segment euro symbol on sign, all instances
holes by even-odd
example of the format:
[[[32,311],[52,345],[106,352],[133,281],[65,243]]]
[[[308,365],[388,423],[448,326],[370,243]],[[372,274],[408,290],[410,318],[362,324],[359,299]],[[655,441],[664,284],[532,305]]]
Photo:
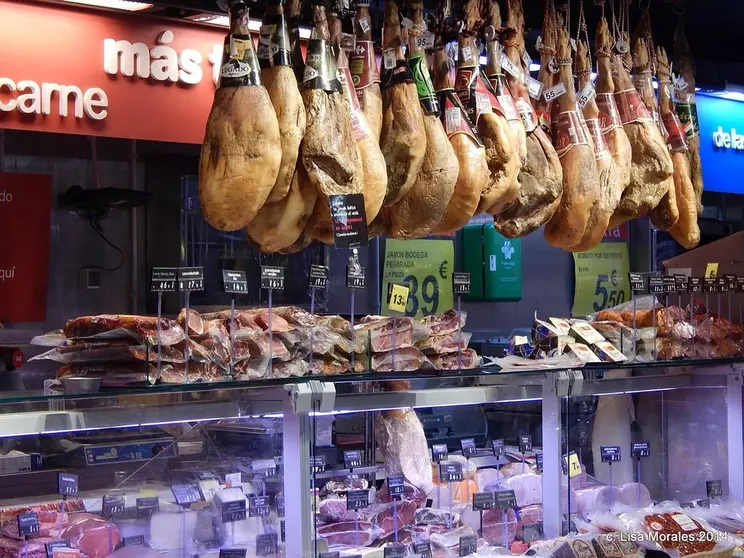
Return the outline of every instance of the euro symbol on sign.
[[[617,286],[617,271],[615,270],[613,270],[611,276],[611,281],[613,286]]]
[[[443,280],[447,278],[447,269],[448,263],[447,261],[443,261],[439,267],[439,272],[440,276]]]

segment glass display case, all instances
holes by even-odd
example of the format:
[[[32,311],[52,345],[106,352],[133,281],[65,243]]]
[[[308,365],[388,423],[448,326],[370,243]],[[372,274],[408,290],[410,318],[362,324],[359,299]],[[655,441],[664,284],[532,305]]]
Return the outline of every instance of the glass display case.
[[[488,374],[481,371],[438,377],[422,377],[412,374],[334,377],[332,382],[306,379],[261,387],[169,386],[76,395],[38,396],[5,393],[0,405],[0,503],[2,556],[57,556],[48,549],[68,547],[74,556],[188,557],[275,556],[306,558],[345,556],[507,556],[534,552],[619,514],[665,501],[698,513],[725,501],[743,500],[741,363],[713,366],[651,367],[647,365],[599,366],[559,371]]]

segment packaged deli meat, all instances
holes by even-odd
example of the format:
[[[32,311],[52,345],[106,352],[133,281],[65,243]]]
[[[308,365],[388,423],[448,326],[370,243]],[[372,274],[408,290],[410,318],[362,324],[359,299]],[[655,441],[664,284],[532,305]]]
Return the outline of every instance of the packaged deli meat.
[[[68,339],[86,338],[107,339],[122,339],[133,338],[143,343],[154,345],[158,344],[158,319],[154,317],[129,315],[99,315],[81,317],[69,320],[65,325],[63,332]],[[174,345],[181,342],[185,339],[185,332],[177,323],[169,319],[161,318],[160,323],[160,345]]]

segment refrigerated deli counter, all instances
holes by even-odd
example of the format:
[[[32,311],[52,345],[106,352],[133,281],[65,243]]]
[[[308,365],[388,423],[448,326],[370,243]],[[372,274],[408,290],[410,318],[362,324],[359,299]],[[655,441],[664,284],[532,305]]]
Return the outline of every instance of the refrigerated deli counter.
[[[5,392],[0,403],[0,557],[229,557],[284,556],[288,558],[425,556],[429,557],[539,555],[573,558],[622,558],[660,551],[672,556],[742,554],[738,532],[744,530],[744,483],[742,439],[742,359],[723,361],[682,361],[671,363],[601,364],[566,370],[493,373],[482,369],[445,373],[398,373],[260,382],[217,385],[163,385],[76,395],[34,395],[30,392]]]

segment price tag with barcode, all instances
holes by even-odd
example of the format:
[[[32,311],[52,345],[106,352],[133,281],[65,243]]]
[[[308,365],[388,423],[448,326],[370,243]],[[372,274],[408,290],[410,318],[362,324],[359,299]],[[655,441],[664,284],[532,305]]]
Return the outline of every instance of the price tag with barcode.
[[[383,53],[383,63],[384,69],[391,70],[395,68],[397,64],[397,59],[395,49],[386,49]]]
[[[545,101],[549,102],[554,100],[566,93],[566,86],[561,82],[556,85],[548,89],[544,89],[543,96]]]

